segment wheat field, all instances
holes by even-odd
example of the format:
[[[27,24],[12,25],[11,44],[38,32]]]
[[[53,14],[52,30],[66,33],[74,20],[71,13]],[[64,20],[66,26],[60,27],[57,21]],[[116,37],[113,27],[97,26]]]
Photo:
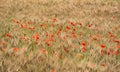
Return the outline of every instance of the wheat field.
[[[0,72],[120,72],[120,0],[0,0]]]

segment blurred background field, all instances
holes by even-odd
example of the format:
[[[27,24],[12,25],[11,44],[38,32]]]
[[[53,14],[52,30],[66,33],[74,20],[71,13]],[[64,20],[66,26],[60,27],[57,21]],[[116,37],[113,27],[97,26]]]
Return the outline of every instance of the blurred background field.
[[[119,70],[120,64],[120,0],[0,0],[0,72],[120,72],[120,68]]]

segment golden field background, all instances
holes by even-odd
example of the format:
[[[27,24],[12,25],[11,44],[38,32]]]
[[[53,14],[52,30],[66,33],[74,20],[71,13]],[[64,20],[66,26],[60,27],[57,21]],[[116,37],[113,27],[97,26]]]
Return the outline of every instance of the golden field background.
[[[102,19],[103,16],[106,19],[103,22],[103,23],[109,20],[113,15],[116,16],[116,21],[113,22],[118,22],[120,17],[120,1],[118,0],[86,0],[88,1],[84,0],[53,0],[16,0],[1,0],[0,5],[0,15],[1,19],[11,18],[12,17],[22,20],[44,20],[57,17],[60,20],[66,20],[68,19],[78,21],[83,21],[81,22],[86,23],[88,21],[100,23],[99,22],[98,20]],[[107,30],[109,27],[109,25],[106,26],[108,26]]]
[[[88,1],[84,0],[6,0],[8,1],[4,0],[1,0],[0,8],[1,12],[0,13],[1,17],[14,16],[17,18],[21,19],[26,18],[32,18],[37,19],[48,18],[57,17],[61,19],[66,18],[78,19],[90,17],[92,18],[93,17],[98,17],[102,15],[103,16],[108,16],[106,17],[114,15],[118,16],[120,8],[119,0],[86,0]]]
[[[0,72],[120,72],[120,54],[117,55],[119,56],[111,55],[106,55],[102,56],[100,53],[100,48],[101,50],[100,44],[103,43],[107,46],[106,52],[110,48],[111,48],[116,51],[116,43],[112,42],[112,40],[116,39],[120,40],[120,0],[0,0]],[[45,35],[46,32],[50,33],[54,35],[55,35],[55,42],[52,42],[53,46],[48,46],[41,40],[47,38]],[[70,26],[71,28],[76,29],[75,33],[78,34],[82,32],[84,36],[78,36],[74,39],[70,38],[71,34],[71,31],[65,32],[63,32],[67,29],[65,29],[66,26]],[[80,43],[85,41],[86,43],[87,41],[87,48],[88,52],[84,53],[82,53],[80,49],[82,47]],[[34,39],[33,41],[32,36],[37,32],[40,36],[40,41],[39,39],[38,45],[34,44]],[[67,25],[69,20],[77,24],[80,22],[84,25],[79,27],[80,26],[72,27],[71,25]],[[94,36],[98,34],[102,35],[96,37],[100,40],[97,42],[93,41],[89,36],[92,35]],[[36,28],[32,30],[21,28],[22,23],[23,25],[25,24],[30,26],[27,27],[34,27]],[[63,29],[60,36],[56,36],[55,32],[61,28],[62,27]],[[108,33],[110,30],[115,36],[116,34],[116,38],[110,39]],[[10,38],[6,37],[7,32],[8,33],[9,33],[14,37]],[[19,51],[15,52],[15,55],[13,51],[15,47],[17,47]],[[88,24],[92,24],[92,28],[90,28],[90,29],[86,27]],[[25,41],[19,38],[19,36],[25,36]],[[41,28],[40,28],[39,24],[45,24],[45,27]],[[57,19],[57,22],[52,22],[53,18]],[[42,53],[44,54],[38,54],[39,50],[44,52]],[[66,40],[63,40],[62,36],[66,36]],[[32,24],[27,23],[32,21]],[[48,20],[48,23],[46,23],[46,20]],[[2,43],[6,41],[6,44]],[[18,21],[19,23],[15,22]],[[57,26],[54,28],[52,27]],[[120,44],[119,42],[118,45]]]

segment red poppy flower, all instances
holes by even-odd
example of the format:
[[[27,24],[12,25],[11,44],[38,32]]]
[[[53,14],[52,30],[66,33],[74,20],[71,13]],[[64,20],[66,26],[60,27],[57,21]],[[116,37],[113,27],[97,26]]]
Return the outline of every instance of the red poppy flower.
[[[64,48],[65,53],[66,52],[69,52],[69,49],[68,48]]]
[[[12,37],[12,35],[10,34],[6,34],[7,37]]]
[[[48,22],[48,20],[45,20],[45,22]]]
[[[73,31],[76,31],[75,27],[74,29],[73,27]]]
[[[46,42],[47,46],[51,46],[51,45],[48,41],[47,44]]]
[[[53,22],[56,22],[58,20],[55,18],[53,18]]]
[[[109,49],[107,52],[108,55],[113,54],[113,49]]]
[[[119,43],[120,43],[120,40],[115,39],[114,42]]]
[[[48,54],[48,51],[44,48],[43,48],[39,50],[39,53],[42,54]]]
[[[103,48],[107,48],[106,47],[104,44],[101,44],[102,49]]]
[[[69,30],[72,29],[68,26],[65,27]]]
[[[110,38],[116,38],[116,36],[112,34],[111,33]]]
[[[44,24],[40,24],[41,28],[43,25]]]
[[[3,41],[3,42],[0,43],[4,45],[7,43]]]
[[[115,17],[116,16],[112,16],[113,20]]]
[[[96,42],[97,38],[95,35],[93,38]]]
[[[82,47],[83,46],[86,46],[86,42],[81,42]]]
[[[38,41],[35,41],[35,44],[38,44]]]
[[[83,24],[79,22],[78,25],[81,26]]]
[[[117,50],[119,49],[115,50],[114,54],[117,55],[119,54],[119,50]]]
[[[27,22],[28,24],[32,24],[32,22]]]
[[[102,49],[100,52],[102,56],[103,55],[105,54],[105,50]]]
[[[107,65],[104,63],[102,63],[101,66],[105,67]]]
[[[27,25],[25,24],[21,24],[21,28],[27,28]]]
[[[36,39],[36,42],[40,37],[38,33],[37,32],[35,37]]]
[[[117,48],[120,48],[120,45],[117,45]]]
[[[59,35],[61,31],[61,29],[57,31],[56,34]]]
[[[73,26],[75,26],[75,23],[71,22],[70,24]]]
[[[13,22],[17,24],[21,23],[17,20],[15,19],[14,19],[12,19]]]
[[[86,52],[86,48],[84,46],[81,50],[82,52]]]
[[[112,33],[113,32],[109,32],[107,33],[111,35]]]
[[[34,27],[29,27],[30,30],[34,30],[36,28]]]
[[[88,24],[89,29],[92,25],[93,24]]]
[[[57,71],[53,69],[52,71],[51,69],[51,72],[55,72]]]
[[[18,52],[18,48],[13,48],[14,53],[15,52]]]

